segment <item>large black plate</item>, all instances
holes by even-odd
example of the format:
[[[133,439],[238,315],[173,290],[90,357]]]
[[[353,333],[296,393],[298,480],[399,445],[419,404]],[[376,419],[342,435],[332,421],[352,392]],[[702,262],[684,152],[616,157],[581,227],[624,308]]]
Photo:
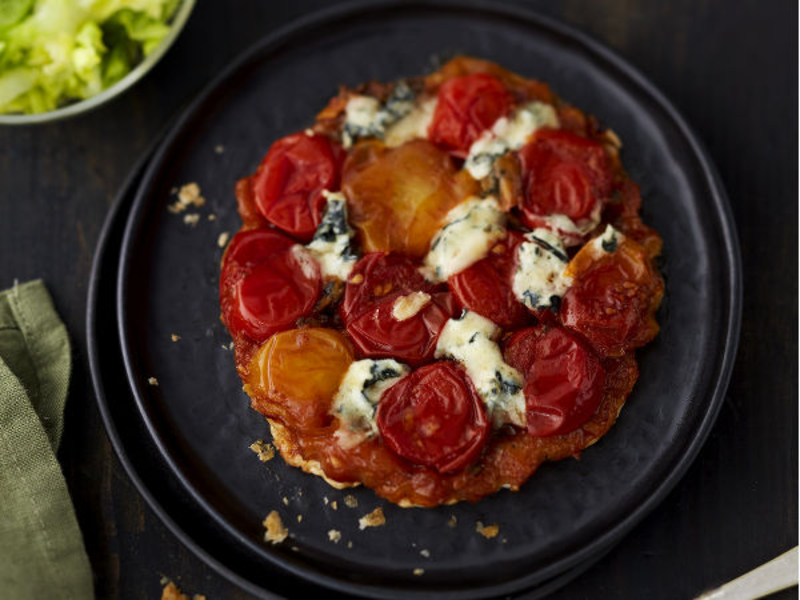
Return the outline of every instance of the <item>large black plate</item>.
[[[148,438],[199,509],[247,553],[272,566],[338,590],[371,596],[428,594],[481,595],[505,593],[538,584],[596,556],[615,542],[659,502],[680,477],[706,437],[722,400],[737,342],[740,305],[740,272],[737,244],[724,192],[703,150],[677,113],[650,84],[618,57],[578,33],[525,12],[475,4],[400,2],[338,9],[300,23],[264,40],[210,87],[179,120],[157,152],[143,179],[125,234],[119,266],[118,316],[126,369]],[[217,306],[218,233],[239,228],[232,191],[235,180],[253,170],[273,139],[305,126],[340,83],[353,84],[371,79],[388,80],[425,71],[433,57],[456,51],[490,58],[520,73],[547,81],[565,99],[594,114],[625,141],[624,162],[634,180],[641,184],[645,201],[644,218],[663,235],[668,295],[659,316],[663,332],[641,355],[641,378],[616,427],[579,461],[566,461],[542,468],[518,494],[500,493],[476,504],[428,510],[400,508],[384,503],[368,490],[355,490],[359,508],[345,508],[342,493],[278,460],[262,466],[247,448],[251,440],[268,437],[268,428],[241,390]],[[194,229],[166,210],[174,186],[197,180],[208,202],[202,222]],[[263,545],[261,520],[270,510],[279,509],[294,536],[278,547]],[[382,528],[358,532],[357,517],[383,504],[389,522]],[[474,533],[476,521],[499,523],[502,535],[489,541]],[[327,540],[330,528],[343,532],[339,545]],[[445,525],[451,514],[459,519],[455,530]],[[412,575],[414,568],[425,568],[424,576]],[[159,387],[146,384],[155,375]]]

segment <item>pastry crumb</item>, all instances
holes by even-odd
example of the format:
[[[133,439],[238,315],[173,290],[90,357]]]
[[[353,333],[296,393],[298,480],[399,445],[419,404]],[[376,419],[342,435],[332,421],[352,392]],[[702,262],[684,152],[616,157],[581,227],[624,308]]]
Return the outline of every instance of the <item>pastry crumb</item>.
[[[304,130],[305,135],[312,137],[314,136],[314,131],[312,130],[314,129],[308,128]]]
[[[494,538],[498,535],[499,531],[499,526],[496,524],[488,525],[484,526],[483,522],[478,521],[476,525],[476,531],[483,536],[488,539]]]
[[[413,571],[413,575],[418,576],[420,576],[424,574],[424,569],[420,568],[415,568]]]
[[[278,512],[273,509],[264,520],[263,524],[266,530],[264,537],[265,541],[272,543],[274,545],[283,541],[287,538],[289,533],[287,528],[284,525]]]
[[[338,502],[334,500],[335,501],[331,501],[330,505],[333,510],[338,510]]]
[[[345,496],[344,501],[345,505],[350,508],[354,508],[358,506],[358,501],[353,495],[349,494]]]
[[[289,505],[289,501],[287,497],[284,496],[282,499],[282,502],[287,506]]]
[[[162,591],[161,600],[189,600],[189,597],[181,592],[174,582],[170,581],[163,587]]]
[[[209,213],[207,216],[208,221],[215,221],[217,218],[216,214],[214,213]]]
[[[420,549],[420,555],[426,558],[429,558],[430,556],[430,551],[426,549],[422,549],[421,551]]]
[[[223,154],[225,149],[223,145],[219,144],[214,147],[214,152],[217,154]]]
[[[457,518],[455,515],[451,515],[447,523],[448,527],[453,528],[455,528],[457,524]]]
[[[359,519],[359,529],[363,530],[369,527],[378,527],[387,523],[381,506],[375,509],[375,510]]]
[[[197,213],[189,213],[183,216],[183,220],[184,224],[194,227],[197,225],[200,219],[200,215]]]
[[[352,541],[348,541],[347,544],[347,548],[352,548],[353,546],[353,545]]]
[[[176,342],[180,340],[181,338],[181,336],[173,333],[170,337],[171,337],[171,341]]]
[[[337,530],[333,529],[332,529],[328,531],[328,536],[329,540],[333,542],[338,544],[338,543],[341,539],[341,532]]]
[[[227,245],[230,236],[229,232],[225,231],[225,232],[220,233],[218,237],[217,242],[218,247],[223,248]]]
[[[329,500],[326,495],[325,497],[324,495],[323,500],[324,504],[328,506]]]
[[[205,205],[205,199],[201,194],[200,186],[195,182],[191,182],[180,187],[177,191],[177,200],[166,207],[169,211],[176,214],[184,211],[191,206],[199,207]]]
[[[148,380],[149,385],[154,386],[159,386],[159,382],[158,382],[157,378],[153,377],[149,377]]]
[[[248,447],[257,454],[260,461],[263,462],[269,462],[275,455],[275,450],[272,445],[261,440],[257,440]]]
[[[298,514],[297,517],[297,521],[298,523],[302,522],[303,518],[303,516],[302,514]]]

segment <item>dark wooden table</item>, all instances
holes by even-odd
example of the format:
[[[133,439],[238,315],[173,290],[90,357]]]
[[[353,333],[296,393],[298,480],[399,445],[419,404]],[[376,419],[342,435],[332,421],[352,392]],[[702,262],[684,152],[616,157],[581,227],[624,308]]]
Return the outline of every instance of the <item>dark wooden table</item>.
[[[729,0],[618,0],[605,2],[537,0],[521,3],[585,30],[619,51],[672,99],[708,147],[726,185],[738,225],[745,273],[744,317],[740,349],[728,397],[711,436],[690,471],[662,505],[596,566],[556,594],[555,598],[688,598],[750,569],[797,544],[798,511],[797,412],[797,241],[798,203],[797,4],[791,1]],[[138,495],[110,448],[95,405],[86,359],[85,318],[87,286],[93,249],[111,201],[133,163],[162,125],[233,57],[265,33],[330,3],[325,1],[209,0],[200,3],[180,39],[154,71],[130,92],[96,112],[61,123],[26,128],[0,128],[0,286],[43,277],[72,336],[74,348],[73,378],[60,455],[93,566],[98,597],[157,598],[162,574],[177,581],[188,593],[205,593],[210,599],[248,597],[199,561],[171,535]],[[796,589],[778,597],[797,598]]]

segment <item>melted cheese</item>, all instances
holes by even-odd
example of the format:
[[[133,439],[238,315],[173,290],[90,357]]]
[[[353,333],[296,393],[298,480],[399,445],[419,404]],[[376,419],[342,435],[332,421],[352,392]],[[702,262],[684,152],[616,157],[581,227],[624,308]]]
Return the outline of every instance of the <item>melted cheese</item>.
[[[384,138],[385,143],[389,147],[396,147],[414,139],[427,139],[427,132],[435,110],[437,102],[437,97],[420,101],[418,105],[405,116],[389,127],[387,129]]]
[[[446,215],[444,225],[433,238],[430,250],[425,259],[426,275],[432,281],[443,281],[485,257],[493,245],[506,237],[505,216],[496,200],[491,197],[481,199],[473,197],[468,199],[455,207]]]
[[[413,113],[416,105],[414,93],[405,82],[398,82],[383,105],[376,97],[361,95],[352,95],[345,106],[345,119],[342,132],[342,140],[344,148],[349,148],[356,139],[364,137],[376,137],[383,140],[390,126],[403,120]]]
[[[566,246],[571,246],[579,244],[584,236],[595,228],[599,223],[601,219],[602,203],[598,202],[587,219],[582,219],[576,222],[566,215],[556,213],[546,216],[537,216],[541,222],[540,226],[551,230],[559,234]]]
[[[518,248],[518,267],[513,278],[512,287],[516,298],[531,309],[558,308],[561,298],[571,284],[571,280],[563,274],[569,261],[563,244],[559,237],[547,229],[539,228],[525,235],[526,240]]]
[[[391,359],[376,360],[366,359],[351,363],[334,397],[331,413],[339,418],[340,425],[335,435],[339,444],[345,448],[350,448],[367,439],[374,437],[378,432],[375,413],[382,394],[410,372],[409,367]]]
[[[410,294],[397,298],[393,304],[392,315],[398,321],[403,321],[413,317],[430,302],[431,296],[425,292],[417,291]]]
[[[328,201],[323,218],[311,242],[305,247],[312,258],[318,262],[323,277],[335,277],[342,280],[347,279],[357,258],[351,247],[351,243],[354,233],[348,222],[346,199],[341,192],[332,193],[323,189],[323,195]]]
[[[501,330],[489,320],[473,312],[468,311],[459,319],[451,319],[447,321],[439,337],[435,357],[440,358],[451,358],[462,364],[475,387],[496,427],[509,423],[522,427],[525,427],[525,398],[522,392],[523,378],[519,372],[504,361],[498,345],[494,340]]]
[[[540,102],[533,102],[519,108],[509,117],[502,117],[495,122],[491,129],[486,131],[472,144],[464,166],[476,180],[482,179],[490,175],[493,164],[496,159],[510,150],[516,150],[524,146],[534,131],[541,128],[558,128],[560,124],[553,105]]]

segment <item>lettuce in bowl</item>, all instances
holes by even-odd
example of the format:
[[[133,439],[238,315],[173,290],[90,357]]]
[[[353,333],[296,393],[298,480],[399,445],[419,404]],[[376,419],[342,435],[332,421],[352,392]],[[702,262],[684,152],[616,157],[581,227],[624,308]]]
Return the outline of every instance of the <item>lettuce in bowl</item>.
[[[66,104],[95,96],[124,77],[165,39],[170,30],[170,20],[181,0],[0,0],[0,114],[15,113],[31,114],[52,111]]]

